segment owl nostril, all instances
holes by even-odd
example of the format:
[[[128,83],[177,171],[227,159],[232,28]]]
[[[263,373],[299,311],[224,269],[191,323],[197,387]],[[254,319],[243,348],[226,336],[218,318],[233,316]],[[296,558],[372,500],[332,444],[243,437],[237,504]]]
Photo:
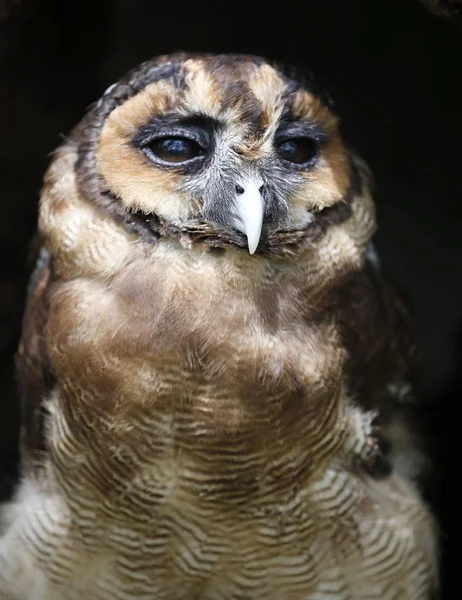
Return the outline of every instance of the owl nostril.
[[[236,184],[235,189],[236,193],[240,195],[242,195],[244,192],[245,191],[243,187],[238,184]]]
[[[265,189],[265,185],[261,185],[259,189],[259,193],[262,194],[263,194]]]

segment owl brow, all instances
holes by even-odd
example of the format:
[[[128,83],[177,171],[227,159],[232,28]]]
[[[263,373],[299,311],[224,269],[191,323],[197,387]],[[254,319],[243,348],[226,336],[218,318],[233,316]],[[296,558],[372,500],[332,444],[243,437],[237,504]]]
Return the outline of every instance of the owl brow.
[[[154,117],[147,123],[140,128],[132,141],[136,147],[141,147],[157,137],[172,135],[183,135],[191,138],[205,145],[209,145],[213,131],[217,128],[219,124],[209,117],[202,115],[192,115],[185,117],[178,117],[178,115],[173,114],[160,117]]]
[[[317,141],[321,145],[327,141],[327,134],[320,128],[318,124],[312,121],[306,121],[300,118],[294,119],[290,118],[289,114],[282,116],[274,138],[278,141],[282,141],[285,139],[301,137],[309,137]]]

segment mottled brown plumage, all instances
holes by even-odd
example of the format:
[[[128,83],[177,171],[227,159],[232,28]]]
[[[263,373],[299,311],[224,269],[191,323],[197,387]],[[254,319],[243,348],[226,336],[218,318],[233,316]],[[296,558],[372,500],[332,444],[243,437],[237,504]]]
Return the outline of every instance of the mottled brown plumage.
[[[40,209],[41,256],[31,284],[18,360],[18,379],[23,405],[22,465],[24,476],[15,501],[4,510],[0,555],[0,598],[11,600],[106,599],[425,600],[437,589],[435,524],[419,494],[418,480],[425,463],[411,417],[413,358],[404,305],[379,270],[370,242],[376,226],[368,170],[344,145],[330,102],[312,80],[258,58],[177,54],[147,62],[109,89],[57,152],[45,178]]]

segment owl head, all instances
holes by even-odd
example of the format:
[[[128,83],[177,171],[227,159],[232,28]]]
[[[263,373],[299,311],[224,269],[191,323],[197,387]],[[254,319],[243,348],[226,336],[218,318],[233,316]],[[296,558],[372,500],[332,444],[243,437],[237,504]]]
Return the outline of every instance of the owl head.
[[[102,205],[129,228],[146,236],[187,234],[211,246],[231,246],[252,253],[277,250],[310,232],[314,235],[330,220],[345,218],[351,198],[357,193],[360,180],[357,167],[341,137],[338,120],[328,100],[311,77],[253,56],[176,54],[147,61],[109,89],[74,132],[73,138],[78,145],[77,178],[85,196]]]

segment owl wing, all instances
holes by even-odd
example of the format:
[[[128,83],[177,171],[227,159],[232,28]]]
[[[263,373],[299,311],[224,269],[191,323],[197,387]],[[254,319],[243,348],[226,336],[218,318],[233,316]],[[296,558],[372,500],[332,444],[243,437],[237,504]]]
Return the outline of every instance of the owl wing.
[[[375,415],[373,423],[382,452],[405,477],[413,479],[423,485],[428,469],[427,448],[423,438],[422,407],[418,397],[419,379],[419,367],[417,353],[412,334],[410,313],[407,302],[400,288],[392,280],[373,265],[369,264],[344,288],[338,314],[348,355],[346,366],[346,379],[349,393],[361,407]]]
[[[43,246],[39,248],[34,271],[30,280],[24,315],[21,340],[16,358],[16,372],[17,386],[21,408],[21,455],[23,468],[32,467],[36,461],[40,461],[40,457],[45,450],[43,425],[44,409],[44,401],[55,384],[47,348],[46,324],[47,326],[49,290],[52,284],[50,261],[50,256]]]
[[[390,386],[409,386],[413,387],[418,379],[417,355],[411,329],[411,319],[407,303],[401,291],[391,279],[372,266],[367,265],[343,291],[340,309],[340,321],[349,357],[347,371],[351,393],[359,397],[366,408],[373,408],[380,404],[385,389]]]

